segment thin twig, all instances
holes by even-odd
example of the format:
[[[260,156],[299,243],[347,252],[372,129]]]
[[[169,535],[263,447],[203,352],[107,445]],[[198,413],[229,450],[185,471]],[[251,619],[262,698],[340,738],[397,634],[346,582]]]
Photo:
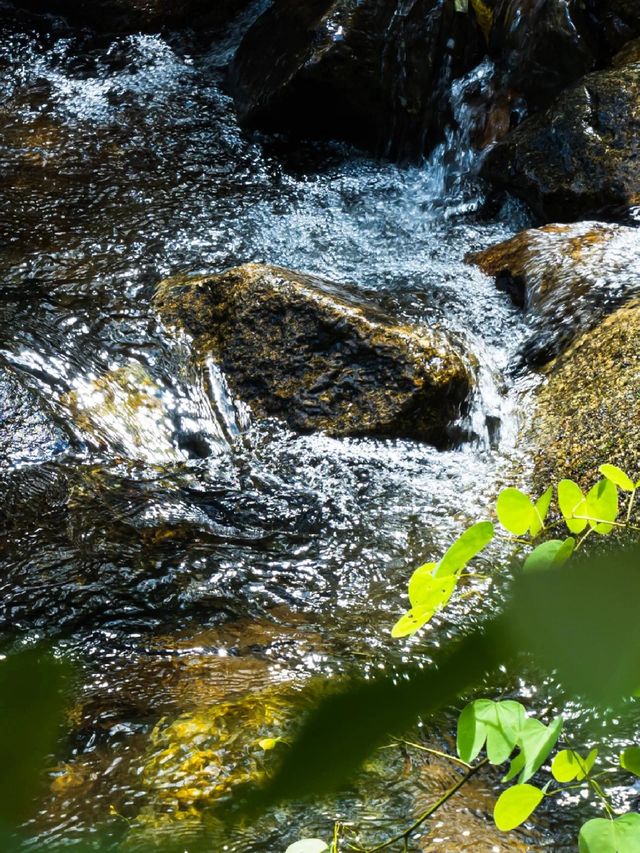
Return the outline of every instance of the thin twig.
[[[363,853],[376,853],[391,846],[396,843],[405,842],[405,850],[406,848],[406,843],[410,835],[417,829],[454,795],[483,767],[489,763],[487,757],[477,764],[469,768],[467,772],[433,804],[424,812],[405,830],[401,832],[384,842],[368,850],[363,851]]]
[[[396,743],[408,746],[448,760],[461,766],[468,770],[474,766],[459,758],[448,753],[441,751],[413,742],[401,739],[396,739]]]

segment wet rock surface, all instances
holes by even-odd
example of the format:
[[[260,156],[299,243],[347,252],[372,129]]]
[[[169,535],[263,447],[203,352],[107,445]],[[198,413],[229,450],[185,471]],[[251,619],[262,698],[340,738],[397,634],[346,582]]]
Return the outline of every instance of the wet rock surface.
[[[52,416],[38,396],[23,384],[13,372],[0,368],[0,472],[6,468],[42,462],[53,458],[69,447],[69,438],[55,422]]]
[[[604,462],[616,464],[636,477],[640,474],[640,351],[640,302],[634,301],[610,315],[595,329],[579,337],[569,349],[550,365],[547,381],[538,393],[531,429],[531,436],[536,446],[534,457],[536,484],[544,487],[565,477],[575,479],[586,488],[598,478],[598,466]]]
[[[226,24],[247,7],[252,0],[216,0],[212,3],[207,0],[145,0],[20,0],[18,6],[34,12],[51,12],[66,16],[73,22],[87,23],[102,31],[121,32],[151,31],[164,26],[200,25],[215,26]]]
[[[315,0],[303,4],[295,0],[277,0],[247,33],[231,67],[230,86],[241,122],[247,126],[292,132],[296,135],[345,139],[368,149],[400,158],[420,156],[438,141],[450,116],[447,94],[451,81],[474,66],[481,59],[485,40],[473,10],[457,13],[453,0],[422,0],[409,4],[393,0]]]
[[[332,282],[277,267],[250,263],[210,277],[168,279],[159,286],[155,302],[164,319],[182,325],[197,337],[200,347],[217,358],[233,390],[260,416],[276,416],[285,420],[291,428],[303,432],[322,430],[333,436],[362,435],[410,436],[437,443],[445,440],[448,427],[459,414],[473,384],[470,363],[443,333],[433,329],[400,325],[373,306],[358,300]]]
[[[531,117],[490,150],[481,168],[482,175],[498,187],[508,190],[526,201],[542,220],[564,222],[586,217],[623,218],[640,203],[640,63],[631,63],[619,68],[589,74],[558,97],[548,109]]]
[[[522,232],[509,240],[472,255],[467,258],[496,279],[499,289],[505,290],[516,304],[526,309],[532,332],[523,349],[524,358],[532,364],[542,364],[559,354],[575,337],[594,328],[607,315],[634,298],[640,297],[640,229],[599,222],[582,222],[570,225],[552,225]]]
[[[593,19],[588,13],[584,3],[579,0],[552,0],[542,3],[534,0],[498,0],[494,12],[490,40],[490,51],[497,64],[503,87],[514,92],[512,96],[524,97],[530,110],[546,104],[565,87],[595,68],[600,52],[600,47]]]

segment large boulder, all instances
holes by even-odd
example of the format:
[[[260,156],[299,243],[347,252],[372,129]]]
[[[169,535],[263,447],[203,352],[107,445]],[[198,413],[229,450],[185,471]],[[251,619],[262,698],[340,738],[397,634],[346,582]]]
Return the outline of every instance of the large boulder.
[[[481,174],[496,186],[510,191],[525,200],[542,220],[564,222],[593,216],[607,219],[623,217],[636,205],[640,204],[640,63],[632,63],[623,66],[589,74],[563,93],[544,111],[529,118],[489,151],[481,167]]]
[[[582,0],[509,0],[498,0],[494,12],[490,40],[490,52],[497,64],[502,81],[501,88],[512,91],[512,97],[523,97],[531,110],[546,104],[564,88],[595,68],[601,51],[593,19],[589,14]]]
[[[532,440],[535,446],[535,478],[538,486],[543,487],[569,476],[587,487],[597,480],[599,465],[606,462],[618,465],[636,479],[640,477],[640,370],[640,302],[633,301],[605,318],[597,328],[581,336],[557,359],[550,365],[546,382],[538,393],[532,423]]]
[[[469,256],[468,260],[478,265],[487,274],[496,277],[498,287],[510,294],[515,304],[527,309],[532,335],[523,347],[526,360],[535,364],[544,363],[560,353],[575,337],[594,328],[606,315],[632,299],[640,297],[640,229],[599,222],[583,222],[575,224],[556,224],[521,232],[511,239]]]
[[[361,435],[405,436],[423,439],[438,444],[445,441],[449,425],[457,418],[472,386],[472,364],[439,330],[403,325],[328,281],[277,267],[249,263],[218,275],[172,278],[160,284],[155,302],[165,321],[181,325],[196,337],[199,348],[217,358],[234,392],[260,416],[276,416],[285,420],[294,431],[322,430],[334,436]]]
[[[332,0],[276,0],[247,33],[230,69],[230,86],[241,123],[249,127],[287,131],[297,135],[345,139],[373,151],[400,159],[417,157],[430,149],[439,139],[450,118],[448,100],[451,81],[478,63],[484,50],[484,37],[472,6],[465,11],[457,11],[455,0]]]

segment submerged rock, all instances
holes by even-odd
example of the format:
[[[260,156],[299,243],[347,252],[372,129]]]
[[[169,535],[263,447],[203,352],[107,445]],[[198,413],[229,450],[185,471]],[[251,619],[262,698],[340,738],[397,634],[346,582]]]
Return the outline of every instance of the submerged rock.
[[[557,98],[548,109],[531,117],[490,150],[481,168],[481,174],[500,188],[506,189],[525,200],[543,220],[564,222],[595,215],[609,219],[627,215],[629,210],[640,203],[640,63],[632,63],[621,67],[589,74]]]
[[[522,232],[511,239],[469,256],[468,260],[478,265],[487,274],[496,277],[498,287],[508,293],[516,304],[527,309],[533,333],[523,349],[527,361],[536,364],[544,363],[560,353],[574,337],[593,328],[607,315],[631,299],[640,297],[640,229],[598,222],[583,222],[572,225],[552,225]]]
[[[68,448],[70,443],[69,438],[55,420],[42,399],[33,391],[24,385],[11,370],[0,370],[0,470],[47,462]]]
[[[571,347],[550,365],[547,382],[538,393],[531,431],[535,448],[535,476],[538,486],[544,487],[565,477],[575,479],[586,488],[598,479],[598,466],[605,462],[618,465],[636,479],[640,476],[640,348],[640,302],[634,301],[611,314],[595,329],[579,337]]]
[[[457,11],[455,0],[415,0],[411,4],[396,0],[276,0],[246,34],[231,67],[230,84],[240,120],[244,125],[317,137],[346,139],[370,150],[399,158],[419,156],[435,145],[450,117],[447,104],[451,81],[478,64],[484,49],[484,35],[471,5],[467,11]]]
[[[472,386],[471,362],[437,329],[400,325],[376,308],[361,301],[329,281],[276,267],[251,263],[217,275],[168,279],[159,286],[155,303],[165,320],[181,325],[196,337],[200,349],[217,357],[233,391],[259,415],[283,418],[294,431],[322,430],[333,436],[364,435],[403,436],[444,443],[449,425],[458,416]]]

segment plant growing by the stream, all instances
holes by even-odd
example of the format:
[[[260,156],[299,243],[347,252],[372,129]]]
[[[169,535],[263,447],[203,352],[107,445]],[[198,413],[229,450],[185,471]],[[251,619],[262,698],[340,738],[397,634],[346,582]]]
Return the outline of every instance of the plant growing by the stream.
[[[500,523],[514,543],[534,547],[523,562],[523,572],[546,570],[563,565],[584,543],[591,534],[608,535],[616,528],[638,529],[631,524],[631,515],[640,481],[634,482],[622,469],[610,464],[603,464],[599,470],[603,476],[585,495],[577,483],[568,479],[560,480],[555,490],[560,518],[548,524],[555,488],[549,487],[536,501],[517,488],[507,488],[500,493],[496,505],[496,514]],[[410,608],[392,628],[392,637],[401,638],[416,633],[447,605],[461,581],[479,576],[468,569],[470,563],[494,539],[495,529],[490,521],[481,521],[471,526],[451,545],[439,561],[425,563],[414,571],[407,586]],[[559,526],[565,526],[569,535],[563,538],[548,538],[549,533]],[[627,507],[622,519],[618,490],[627,495]]]
[[[547,725],[527,714],[523,704],[510,700],[496,702],[483,698],[469,703],[459,715],[455,756],[437,753],[463,766],[466,772],[450,790],[403,831],[368,850],[348,840],[348,849],[373,853],[403,842],[406,847],[410,835],[485,765],[507,765],[503,783],[517,782],[504,790],[495,803],[494,820],[499,831],[510,831],[525,822],[545,799],[581,789],[591,791],[601,803],[605,815],[586,821],[579,833],[579,853],[638,853],[640,849],[640,814],[632,812],[621,815],[615,814],[596,767],[600,752],[595,748],[583,755],[569,744],[554,755],[549,769],[551,778],[541,787],[530,782],[550,758],[563,732],[563,719],[559,716]],[[578,484],[566,478],[534,500],[515,487],[502,490],[496,504],[497,519],[514,543],[532,548],[522,563],[523,575],[560,569],[581,548],[590,535],[608,536],[615,528],[639,531],[630,521],[639,484],[617,466],[605,463],[599,467],[602,478],[585,494]],[[415,634],[447,605],[462,580],[480,576],[468,567],[496,535],[492,522],[482,521],[471,526],[447,550],[439,561],[425,563],[413,572],[407,589],[411,607],[392,628],[392,636],[398,638]],[[288,853],[340,853],[340,824],[336,824],[332,845],[317,839],[306,839],[289,848]],[[619,768],[640,777],[640,747],[630,746],[619,755]],[[550,538],[555,529],[565,527],[569,535],[562,538]],[[619,491],[626,495],[626,507],[620,507]],[[557,513],[551,513],[555,491]],[[484,749],[485,757],[477,760]]]

